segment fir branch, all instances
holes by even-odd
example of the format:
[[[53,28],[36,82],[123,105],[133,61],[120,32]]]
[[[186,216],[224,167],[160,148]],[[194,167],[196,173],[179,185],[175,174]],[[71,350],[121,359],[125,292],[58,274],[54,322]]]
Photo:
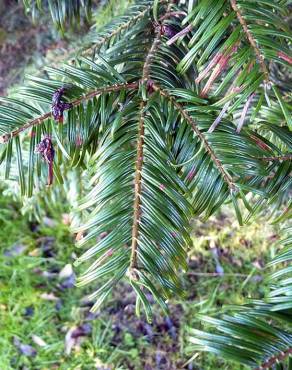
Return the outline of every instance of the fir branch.
[[[137,277],[135,271],[138,267],[137,262],[138,243],[139,229],[139,225],[141,214],[141,206],[142,176],[141,172],[142,170],[143,161],[144,129],[144,113],[145,103],[143,100],[140,105],[140,115],[138,132],[137,145],[136,167],[135,172],[135,180],[134,185],[135,189],[134,202],[133,209],[134,207],[134,214],[132,230],[132,235],[131,254],[129,271],[131,279],[137,280]]]
[[[146,6],[148,7],[135,16],[131,18],[126,22],[123,23],[109,34],[108,35],[103,37],[96,43],[92,46],[84,50],[81,54],[82,56],[86,56],[90,54],[91,53],[93,48],[97,49],[99,48],[106,43],[112,38],[117,35],[121,32],[126,29],[134,23],[145,16],[146,13],[150,11],[151,7],[152,6]]]
[[[137,82],[133,82],[131,83],[117,84],[102,88],[95,90],[72,102],[73,107],[74,106],[78,105],[83,102],[83,101],[88,100],[98,95],[104,94],[105,93],[119,91],[125,89],[134,89],[138,88],[139,83]]]
[[[170,11],[172,6],[173,6],[173,2],[171,0],[166,10],[165,14],[159,19],[161,23],[158,25],[156,31],[155,29],[156,34],[150,49],[145,60],[145,62],[143,68],[142,77],[142,81],[147,83],[151,81],[150,76],[150,66],[157,50],[157,49],[161,42],[162,32],[161,30],[164,24],[164,21],[168,19],[173,12]]]
[[[132,230],[131,259],[130,257],[129,275],[131,279],[135,280],[139,279],[135,271],[138,269],[137,258],[138,247],[139,225],[141,213],[140,209],[141,205],[142,176],[141,174],[143,162],[144,129],[144,115],[145,101],[142,101],[140,105],[140,113],[138,133],[137,144],[137,154],[136,161],[135,180],[134,185],[135,189],[134,204],[134,216]],[[142,82],[146,83],[150,81],[150,66],[154,56],[155,56],[155,52],[161,40],[161,32],[157,30],[155,37],[147,55],[143,66],[142,75]]]
[[[147,12],[151,10],[151,6],[146,6],[148,7],[139,13],[120,25],[106,36],[103,37],[92,45],[80,51],[79,55],[84,57],[88,56],[92,54],[93,49],[98,49],[112,38],[120,33],[144,17]],[[71,47],[66,53],[65,59],[63,54],[59,56],[55,56],[54,59],[50,65],[52,67],[58,67],[61,62],[67,61],[68,64],[74,64],[76,57],[76,49]]]
[[[258,159],[266,161],[271,161],[292,160],[292,154],[285,154],[287,155],[278,156],[264,157],[256,158]]]
[[[71,102],[72,107],[79,105],[84,101],[88,100],[98,95],[106,93],[111,92],[119,91],[125,89],[134,89],[138,87],[138,82],[131,83],[119,84],[102,88],[92,91],[81,97]],[[52,112],[48,112],[43,115],[28,122],[21,127],[9,133],[0,136],[0,144],[6,143],[12,138],[19,135],[22,132],[32,127],[42,124],[44,121],[52,116]]]
[[[26,130],[31,127],[36,126],[40,124],[48,118],[51,117],[52,113],[50,112],[48,112],[41,116],[26,123],[26,124],[19,128],[9,133],[0,136],[0,144],[2,144],[6,143],[11,139],[16,136],[17,136],[22,132]]]
[[[129,94],[110,94],[109,99],[99,99],[85,110],[80,127],[78,114],[73,114],[68,126],[56,133],[58,157],[54,169],[56,177],[63,156],[70,159],[69,167],[83,167],[85,153],[89,157],[88,167],[94,175],[88,187],[88,191],[77,210],[87,212],[88,220],[76,229],[83,238],[78,241],[79,246],[89,246],[88,250],[78,259],[78,263],[96,258],[83,276],[80,285],[84,285],[101,277],[107,282],[91,295],[98,298],[94,311],[105,299],[111,290],[126,273],[149,319],[150,306],[147,295],[142,291],[145,287],[163,308],[170,293],[181,293],[178,271],[187,267],[187,246],[192,242],[189,233],[189,221],[192,216],[204,213],[206,218],[218,209],[237,189],[235,181],[242,179],[242,199],[251,216],[262,210],[267,202],[274,201],[278,194],[289,192],[291,165],[280,161],[292,160],[292,154],[278,152],[276,156],[264,157],[265,153],[270,156],[274,137],[261,137],[256,130],[249,135],[237,136],[231,128],[232,119],[222,123],[223,128],[212,136],[208,134],[217,126],[231,103],[235,117],[246,93],[247,101],[242,112],[238,132],[243,124],[252,99],[264,77],[269,81],[268,62],[274,49],[265,51],[265,44],[249,24],[249,18],[241,13],[240,0],[230,0],[230,14],[225,23],[225,3],[219,13],[205,2],[206,12],[202,16],[193,39],[187,46],[179,43],[173,48],[166,48],[190,31],[195,23],[188,19],[189,25],[174,35],[187,8],[186,2],[174,0],[156,0],[152,6],[148,1],[137,1],[129,15],[111,23],[92,40],[90,48],[83,51],[83,56],[94,50],[108,56],[102,65],[93,58],[90,68],[71,67],[61,72],[61,76],[76,82],[84,93],[70,103],[59,102],[71,105],[66,108],[83,106],[83,102],[103,94],[133,89]],[[0,106],[2,132],[13,131],[0,137],[0,143],[5,143],[15,136],[19,182],[24,194],[32,195],[34,186],[38,188],[39,178],[42,172],[34,158],[35,144],[41,132],[33,128],[53,116],[51,112],[42,114],[24,101],[21,90],[15,95],[21,97],[19,102],[12,98],[2,100],[13,106]],[[207,132],[206,123],[214,120],[208,108],[192,89],[188,89],[193,73],[184,74],[194,63],[194,70],[203,68],[195,82],[199,83],[211,73],[202,91],[203,96],[216,84],[217,88],[213,98],[224,108]],[[36,78],[32,86],[24,90],[27,98],[33,97],[38,101],[50,101],[52,83],[43,78]],[[292,345],[282,342],[275,355],[265,360],[265,356],[251,349],[251,355],[255,354],[255,358],[247,361],[255,367],[262,363],[260,369],[265,369],[290,355],[291,351],[279,352]],[[285,128],[274,124],[274,115],[261,109],[261,100],[257,106],[259,115],[274,126],[275,134],[288,146],[289,138]],[[6,160],[5,175],[8,180],[13,151],[12,141],[1,152],[0,162]],[[29,151],[26,140],[23,147],[24,157],[17,135],[33,126]],[[238,337],[231,334],[226,353],[232,353],[230,342],[235,344],[235,356],[244,349]],[[238,32],[245,33],[247,47],[241,53],[233,53],[238,47]],[[203,115],[203,130],[189,104]],[[245,193],[255,193],[256,204],[251,197],[251,207],[245,197]],[[289,63],[288,55],[275,49],[279,58]],[[241,223],[240,209],[234,196],[234,207]],[[117,75],[120,81],[135,80],[131,83],[113,84]],[[104,80],[108,86],[97,89],[95,84]],[[215,273],[193,273],[199,276],[220,276]],[[232,68],[222,77],[222,72],[230,61]],[[231,98],[243,90],[234,106]],[[237,15],[237,28],[232,35],[232,25]],[[225,89],[232,78],[238,82],[232,83],[226,94]],[[156,22],[151,28],[151,8]],[[193,4],[195,18],[201,11]],[[221,50],[211,57],[223,41]],[[290,109],[283,107],[285,118]],[[98,124],[108,122],[106,129]],[[270,167],[265,161],[276,161]],[[250,334],[256,335],[260,325]],[[259,63],[256,69],[252,69],[254,62]],[[217,354],[216,339],[212,338]],[[169,159],[173,158],[178,164],[171,163]],[[240,273],[231,276],[246,277]],[[203,350],[209,350],[203,341]],[[29,182],[26,193],[26,178]],[[211,9],[213,16],[207,15]],[[217,77],[222,78],[217,85]]]
[[[139,269],[138,268],[137,259],[138,247],[139,225],[141,214],[141,205],[142,175],[141,173],[143,164],[143,160],[144,130],[145,132],[144,123],[144,115],[145,101],[142,101],[140,105],[140,115],[138,132],[137,145],[136,169],[135,178],[135,183],[134,210],[134,216],[132,230],[132,237],[131,254],[129,270],[129,275],[131,279],[136,280],[138,279],[138,277],[135,270]],[[142,82],[147,83],[151,82],[150,77],[150,67],[156,51],[161,41],[162,34],[160,29],[156,33],[154,39],[147,55],[143,66],[142,75]],[[169,4],[168,9],[169,10],[172,4]]]
[[[239,21],[248,40],[252,48],[253,48],[257,58],[260,65],[260,67],[265,77],[266,82],[269,82],[269,74],[268,70],[264,61],[264,58],[252,34],[249,30],[247,24],[240,11],[237,4],[236,0],[230,0],[231,6],[233,10],[234,10]]]
[[[235,191],[236,189],[234,182],[231,176],[224,168],[221,162],[217,157],[215,153],[207,140],[204,135],[200,130],[194,120],[176,100],[166,91],[160,88],[158,85],[154,84],[153,87],[154,90],[159,92],[159,94],[169,100],[172,104],[178,111],[181,115],[192,128],[203,144],[206,150],[209,154],[215,165],[221,174],[223,178],[227,184],[230,190]]]
[[[273,367],[273,365],[285,359],[290,355],[292,355],[292,347],[291,347],[287,349],[288,350],[282,352],[277,355],[275,355],[270,358],[262,364],[257,368],[254,370],[260,370],[269,369]]]
[[[151,47],[148,53],[143,67],[142,76],[142,82],[146,82],[150,81],[150,67],[156,51],[161,41],[161,32],[159,31],[157,32]]]

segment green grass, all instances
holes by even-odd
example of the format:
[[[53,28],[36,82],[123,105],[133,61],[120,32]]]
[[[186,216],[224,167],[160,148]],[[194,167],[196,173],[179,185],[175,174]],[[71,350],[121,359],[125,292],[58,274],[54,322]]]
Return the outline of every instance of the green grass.
[[[44,271],[59,270],[67,263],[72,261],[73,244],[66,227],[59,223],[52,227],[37,226],[37,231],[31,232],[31,226],[27,219],[19,214],[18,206],[9,199],[1,199],[0,234],[0,282],[1,294],[0,317],[1,334],[0,341],[0,369],[21,369],[24,365],[31,369],[48,369],[55,368],[62,369],[93,368],[97,361],[101,362],[105,361],[112,356],[112,350],[108,343],[110,336],[108,332],[108,321],[96,320],[93,324],[93,333],[92,338],[88,338],[80,352],[73,353],[69,356],[64,356],[64,337],[69,328],[80,323],[83,317],[82,309],[78,305],[83,292],[75,288],[62,291],[56,293],[56,286],[59,282],[58,279],[49,279],[40,275],[36,270]],[[33,345],[38,349],[37,356],[33,358],[21,355],[13,343],[13,336],[18,337],[22,343]],[[45,236],[54,238],[53,249],[57,254],[53,257],[45,258],[37,240]],[[4,251],[19,243],[26,247],[25,252],[14,257],[6,256]],[[40,294],[54,292],[60,299],[60,308],[56,309],[56,302],[42,299]],[[37,347],[32,340],[32,335],[39,335],[47,344],[45,348]],[[25,317],[25,312],[28,308],[33,309],[33,315]],[[105,339],[100,340],[103,334]]]
[[[189,254],[190,269],[186,275],[187,300],[170,301],[170,323],[165,320],[157,310],[153,325],[148,325],[143,317],[138,319],[133,312],[134,296],[126,285],[122,285],[110,298],[107,304],[93,321],[88,321],[92,327],[92,333],[84,337],[80,347],[74,347],[69,356],[65,354],[64,339],[69,329],[86,322],[89,308],[83,305],[80,300],[88,292],[83,288],[58,289],[59,277],[51,278],[42,276],[40,272],[59,271],[68,263],[73,263],[74,245],[66,226],[61,223],[61,214],[56,214],[53,226],[32,225],[19,211],[19,205],[3,195],[0,199],[0,286],[1,290],[0,311],[1,336],[0,341],[0,370],[21,369],[25,366],[29,369],[93,369],[99,366],[100,369],[147,369],[146,363],[150,369],[176,369],[183,368],[209,370],[214,368],[234,370],[244,369],[236,364],[228,364],[212,356],[205,354],[197,354],[191,364],[182,367],[194,354],[189,352],[185,338],[189,326],[199,327],[196,317],[197,313],[213,314],[226,304],[241,303],[248,297],[258,297],[264,294],[264,285],[257,282],[262,272],[259,267],[264,264],[273,251],[270,247],[276,236],[272,228],[255,223],[247,227],[239,228],[229,210],[203,224],[198,222],[194,223],[194,245]],[[23,343],[33,346],[38,352],[34,358],[22,355],[12,342],[15,335]],[[50,257],[45,256],[39,243],[40,238],[54,237],[53,245],[54,256]],[[215,272],[216,263],[210,247],[216,248],[222,252],[218,262],[226,274],[222,276],[212,276],[208,274]],[[6,256],[4,252],[17,244],[27,248],[20,254],[13,257]],[[52,293],[61,300],[57,309],[55,301],[48,301],[41,298],[42,293]],[[44,347],[39,347],[32,340],[33,335],[39,336],[48,344]],[[26,317],[24,312],[29,308],[33,308],[33,315]]]

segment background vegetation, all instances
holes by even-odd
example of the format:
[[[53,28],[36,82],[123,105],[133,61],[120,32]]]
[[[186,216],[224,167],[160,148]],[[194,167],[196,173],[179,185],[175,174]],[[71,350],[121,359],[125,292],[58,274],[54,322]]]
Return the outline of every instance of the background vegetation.
[[[68,266],[73,259],[74,247],[66,223],[68,214],[57,212],[47,214],[40,224],[31,221],[20,213],[19,204],[3,194],[0,199],[1,210],[0,221],[0,283],[1,295],[0,318],[1,327],[0,348],[0,359],[1,369],[54,369],[180,369],[211,369],[215,368],[235,370],[243,368],[236,364],[228,365],[212,356],[205,354],[193,358],[186,345],[185,337],[188,326],[198,326],[194,321],[197,313],[212,314],[226,304],[242,304],[247,297],[262,297],[265,289],[262,281],[264,274],[262,269],[265,263],[273,254],[273,242],[279,238],[278,231],[263,222],[254,224],[250,227],[238,227],[235,217],[228,208],[204,224],[196,223],[193,228],[193,234],[196,240],[195,247],[189,252],[190,266],[186,279],[187,300],[170,302],[170,316],[166,318],[161,316],[157,307],[153,325],[147,324],[145,318],[137,319],[134,314],[134,306],[135,298],[125,286],[117,293],[111,297],[108,306],[95,315],[88,312],[92,303],[85,300],[85,288],[74,288],[74,276]],[[21,349],[15,341],[15,337],[22,343]]]

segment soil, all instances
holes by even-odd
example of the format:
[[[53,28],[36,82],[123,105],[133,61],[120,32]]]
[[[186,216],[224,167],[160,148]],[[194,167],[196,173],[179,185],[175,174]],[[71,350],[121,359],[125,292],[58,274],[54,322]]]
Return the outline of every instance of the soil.
[[[10,87],[23,79],[25,68],[32,63],[37,67],[42,64],[45,56],[49,50],[59,48],[66,48],[67,42],[61,39],[50,23],[45,15],[37,24],[33,24],[30,15],[26,15],[21,1],[5,0],[0,0],[0,95],[5,95]]]

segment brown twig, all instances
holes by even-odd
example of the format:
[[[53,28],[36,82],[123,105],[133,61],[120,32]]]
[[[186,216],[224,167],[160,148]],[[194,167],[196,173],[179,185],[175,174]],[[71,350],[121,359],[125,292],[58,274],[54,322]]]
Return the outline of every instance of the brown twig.
[[[113,37],[118,34],[124,29],[127,29],[130,25],[138,20],[144,16],[151,8],[149,5],[148,7],[132,18],[128,21],[124,23],[108,35],[102,38],[92,46],[84,50],[81,54],[81,55],[85,56],[92,52],[92,49],[95,48],[101,47],[103,45]]]
[[[129,270],[131,279],[137,279],[135,272],[138,268],[137,259],[138,242],[139,230],[139,225],[141,214],[141,206],[142,176],[141,172],[142,170],[143,161],[144,129],[144,113],[145,103],[143,100],[140,105],[140,115],[138,132],[137,145],[136,165],[134,187],[135,187],[134,204],[134,213],[132,231],[132,238],[131,251],[130,266]]]
[[[152,61],[155,55],[155,53],[161,41],[161,31],[157,31],[154,40],[148,53],[143,67],[142,76],[142,82],[146,82],[150,80],[150,69]]]
[[[142,170],[143,162],[144,130],[144,110],[146,103],[145,101],[142,101],[140,105],[140,117],[139,122],[137,144],[136,167],[135,171],[134,192],[134,206],[133,204],[134,212],[132,230],[132,236],[131,253],[129,271],[129,278],[135,280],[139,280],[136,272],[138,268],[137,256],[138,252],[139,225],[141,214],[141,202],[142,180]],[[160,43],[161,39],[161,32],[160,30],[156,32],[154,39],[147,55],[143,66],[142,75],[142,82],[147,84],[150,80],[150,67],[157,48]]]
[[[118,84],[98,89],[88,93],[85,95],[71,102],[72,106],[76,106],[84,101],[92,98],[98,95],[109,92],[119,91],[123,89],[134,89],[138,87],[139,83],[137,81],[132,83]],[[3,144],[7,142],[12,138],[18,135],[22,132],[32,127],[40,124],[47,119],[51,117],[52,113],[48,112],[41,116],[28,122],[21,127],[9,133],[0,136],[0,144]]]
[[[289,348],[285,351],[281,352],[277,355],[275,355],[271,357],[257,368],[254,370],[258,370],[271,369],[274,364],[279,362],[283,360],[289,356],[292,355],[292,347],[290,348]]]
[[[158,47],[161,42],[162,33],[161,28],[162,27],[158,26],[155,31],[156,31],[155,37],[145,60],[144,66],[143,67],[142,78],[142,82],[150,82],[150,69],[152,61],[155,55],[155,53]],[[167,7],[165,15],[160,18],[160,25],[163,26],[165,20],[173,14],[175,12],[171,12],[170,10],[174,2],[170,1]]]
[[[217,157],[215,153],[207,140],[204,135],[197,126],[195,121],[175,99],[166,91],[160,88],[158,85],[154,84],[153,86],[154,90],[159,92],[160,95],[168,99],[177,109],[181,115],[192,128],[203,144],[205,148],[208,153],[230,189],[234,191],[236,190],[234,182],[232,178],[228,172],[224,168],[221,162]]]
[[[263,157],[258,157],[257,159],[263,160],[266,161],[271,161],[292,160],[292,154],[288,154],[280,156]]]
[[[141,101],[140,108],[140,115],[138,131],[136,165],[134,187],[134,212],[132,230],[132,236],[131,253],[129,270],[129,277],[133,280],[138,280],[139,278],[137,274],[138,266],[137,255],[138,257],[138,248],[139,226],[141,215],[141,202],[142,180],[142,172],[144,149],[144,133],[145,129],[144,124],[145,114],[144,110],[146,105],[146,101]],[[161,27],[155,29],[155,36],[147,55],[143,66],[141,83],[152,83],[150,76],[150,68],[157,49],[161,41]],[[167,8],[166,15],[170,10],[172,4],[170,1]]]
[[[233,10],[234,10],[239,21],[247,38],[255,53],[257,58],[260,65],[260,67],[265,77],[266,82],[269,82],[269,74],[268,70],[264,61],[264,58],[260,51],[260,50],[253,36],[249,30],[247,24],[240,11],[237,5],[237,4],[236,0],[230,0],[231,6]]]
[[[120,33],[122,30],[126,29],[133,23],[134,23],[141,18],[151,9],[149,5],[148,7],[129,20],[127,22],[123,23],[109,34],[108,35],[101,38],[95,43],[89,47],[80,52],[81,57],[82,56],[88,56],[93,50],[94,49],[99,48],[107,42],[113,37]],[[65,59],[68,63],[72,63],[75,60],[76,56],[76,51],[74,48],[69,50],[66,53],[67,55]],[[59,64],[59,62],[64,62],[64,56],[63,54],[59,56],[56,56],[50,65],[50,66],[57,67]]]

